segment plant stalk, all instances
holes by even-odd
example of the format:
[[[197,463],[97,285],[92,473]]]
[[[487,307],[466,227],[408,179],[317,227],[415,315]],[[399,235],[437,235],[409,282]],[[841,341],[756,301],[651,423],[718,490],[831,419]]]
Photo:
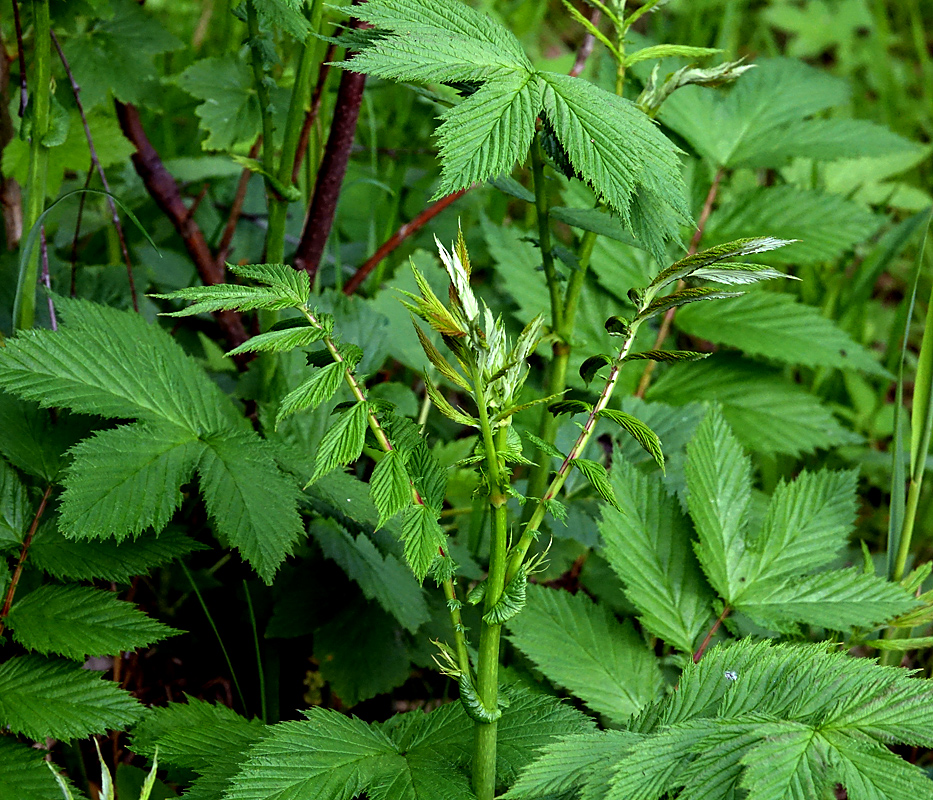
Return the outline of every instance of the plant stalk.
[[[23,231],[26,237],[38,221],[44,210],[48,167],[48,148],[44,142],[49,130],[51,94],[51,32],[49,0],[33,0],[34,30],[34,74],[32,94],[32,122]],[[30,329],[35,323],[36,295],[39,266],[39,254],[36,250],[30,257],[20,275],[14,305],[13,321],[15,329]]]
[[[0,613],[0,636],[5,628],[7,616],[11,608],[14,597],[31,544],[39,523],[47,505],[53,486],[49,485],[46,489],[22,544],[21,552],[9,584]]]

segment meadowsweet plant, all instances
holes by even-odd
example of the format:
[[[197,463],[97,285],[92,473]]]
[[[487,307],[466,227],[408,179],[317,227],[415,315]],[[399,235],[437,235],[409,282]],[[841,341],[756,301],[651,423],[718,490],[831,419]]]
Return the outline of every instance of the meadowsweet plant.
[[[846,83],[787,57],[699,64],[724,50],[657,41],[664,0],[563,3],[584,42],[568,75],[535,50],[546,4],[412,0],[326,5],[316,0],[244,0],[219,19],[222,4],[178,3],[166,26],[132,0],[55,4],[37,0],[9,36],[35,55],[19,139],[5,146],[2,170],[28,187],[10,336],[0,347],[0,798],[77,800],[81,738],[112,732],[113,774],[98,751],[100,797],[165,797],[180,783],[191,800],[529,800],[931,798],[920,749],[933,747],[930,682],[896,665],[904,652],[933,646],[931,564],[911,561],[927,510],[922,481],[930,428],[931,321],[920,352],[909,457],[902,407],[914,299],[904,305],[882,359],[874,350],[875,283],[925,222],[926,194],[894,179],[923,149],[875,123],[845,118]],[[80,198],[79,222],[141,205],[139,180],[160,210],[140,214],[154,234],[135,243],[116,225],[107,252],[126,263],[127,297],[81,261],[78,232],[64,266],[58,199]],[[130,689],[151,686],[162,653],[189,654],[182,627],[217,640],[223,703],[167,690],[147,708]],[[858,491],[887,485],[880,450],[894,436],[890,523],[868,522]],[[435,200],[344,281],[347,260],[432,190]],[[174,124],[151,128],[153,112],[177,120],[195,104],[202,154],[176,140]],[[888,529],[887,570],[848,542],[857,521],[861,535]],[[683,19],[708,20],[699,7],[675,13],[687,40],[726,43],[740,13],[729,7],[721,35],[689,35]],[[431,711],[381,701],[415,676]],[[280,702],[294,688],[295,656],[305,676],[302,718]],[[880,198],[908,215],[878,239]],[[438,164],[406,149],[434,129]],[[419,248],[410,261],[382,258],[410,234]],[[461,198],[462,229],[433,216]],[[899,363],[893,434],[882,417]],[[199,18],[190,48],[182,51],[182,13]],[[135,170],[109,183],[103,169],[132,157]],[[73,180],[88,162],[104,193]],[[365,234],[353,210],[372,205]],[[136,65],[115,79],[110,59]],[[50,769],[35,741],[67,769]]]

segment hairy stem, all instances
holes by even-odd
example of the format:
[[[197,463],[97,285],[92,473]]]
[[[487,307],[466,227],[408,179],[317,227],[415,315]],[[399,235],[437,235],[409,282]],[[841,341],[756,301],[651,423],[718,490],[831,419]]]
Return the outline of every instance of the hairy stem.
[[[51,92],[51,33],[49,0],[33,0],[34,30],[34,51],[33,58],[34,72],[32,96],[32,121],[23,229],[27,236],[38,221],[44,209],[48,167],[48,148],[44,141],[49,131]],[[14,303],[13,321],[15,329],[28,329],[33,327],[35,321],[36,295],[39,264],[39,253],[34,250],[20,275]]]
[[[0,636],[5,628],[7,616],[8,616],[30,547],[39,523],[44,512],[53,487],[49,485],[46,489],[23,541],[20,554],[4,599],[3,605],[0,611]]]
[[[492,521],[489,569],[486,584],[484,613],[491,612],[502,596],[506,583],[508,521],[506,504],[507,500],[508,478],[501,469],[499,452],[506,444],[507,427],[503,426],[494,432],[489,419],[483,380],[477,370],[474,374],[474,387],[484,448]],[[498,708],[498,673],[501,624],[489,624],[484,619],[481,624],[477,669],[477,693],[486,710],[493,711]],[[476,722],[474,728],[474,752],[472,770],[474,792],[479,800],[493,800],[495,792],[496,769],[497,722]]]

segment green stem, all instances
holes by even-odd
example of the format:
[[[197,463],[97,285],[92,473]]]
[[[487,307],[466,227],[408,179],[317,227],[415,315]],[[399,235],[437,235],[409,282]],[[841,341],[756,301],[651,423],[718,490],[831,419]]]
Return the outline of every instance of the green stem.
[[[261,718],[264,723],[268,724],[269,720],[267,704],[267,695],[263,664],[258,634],[258,627],[256,618],[247,581],[244,578],[243,585],[247,603],[247,607],[252,629],[253,637],[253,641],[258,673],[261,714]]]
[[[599,412],[607,406],[619,377],[622,361],[628,354],[634,341],[640,322],[636,319],[632,324],[612,368],[608,379],[579,436],[545,492],[537,502],[531,515],[525,526],[519,541],[512,549],[505,578],[506,584],[517,574],[532,543],[537,537],[537,533],[546,513],[546,503],[557,496],[571,470],[573,461],[581,456],[595,429],[595,425]]]
[[[34,68],[31,98],[32,125],[23,226],[25,235],[35,226],[44,210],[48,167],[48,148],[44,142],[49,130],[51,91],[51,31],[49,5],[48,0],[32,0],[35,37],[33,62]],[[14,303],[14,324],[16,329],[28,329],[33,327],[35,320],[36,292],[39,264],[39,251],[36,247],[21,273]],[[29,238],[24,235],[23,243]]]
[[[484,386],[481,377],[474,373],[474,386],[485,453],[490,494],[489,501],[492,508],[492,525],[489,566],[486,588],[484,612],[491,611],[503,594],[506,583],[507,549],[508,545],[507,490],[508,478],[500,467],[499,453],[506,445],[507,427],[502,425],[494,435],[488,415]],[[487,710],[495,710],[498,706],[498,676],[501,624],[491,625],[484,620],[481,625],[477,670],[477,694]],[[496,776],[497,723],[476,722],[474,729],[473,787],[478,800],[494,800]]]
[[[556,332],[561,328],[563,316],[559,282],[555,266],[549,226],[549,207],[544,172],[544,156],[539,134],[536,134],[531,149],[532,169],[539,242],[544,271],[550,297],[551,315],[551,327]]]
[[[322,0],[314,0],[309,13],[312,30],[302,47],[286,120],[281,151],[275,173],[279,187],[291,186],[295,160],[308,103],[311,95],[311,80],[316,71],[317,63],[318,40],[316,34],[319,29],[322,16]],[[274,187],[269,186],[267,181],[268,209],[268,226],[266,238],[266,258],[269,263],[283,263],[287,214],[289,203]],[[265,158],[266,147],[264,134],[264,165],[268,170],[268,163]]]

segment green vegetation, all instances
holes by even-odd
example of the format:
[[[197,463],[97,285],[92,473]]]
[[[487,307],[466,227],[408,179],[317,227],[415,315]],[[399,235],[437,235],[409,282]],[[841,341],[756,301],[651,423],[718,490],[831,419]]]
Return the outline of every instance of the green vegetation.
[[[933,797],[931,487],[924,479],[933,428],[933,298],[930,265],[931,16],[920,0],[787,0],[780,2],[372,0],[328,5],[315,0],[8,2],[2,7],[2,185],[6,248],[0,268],[0,796],[30,799],[192,800],[539,800],[909,798]]]

